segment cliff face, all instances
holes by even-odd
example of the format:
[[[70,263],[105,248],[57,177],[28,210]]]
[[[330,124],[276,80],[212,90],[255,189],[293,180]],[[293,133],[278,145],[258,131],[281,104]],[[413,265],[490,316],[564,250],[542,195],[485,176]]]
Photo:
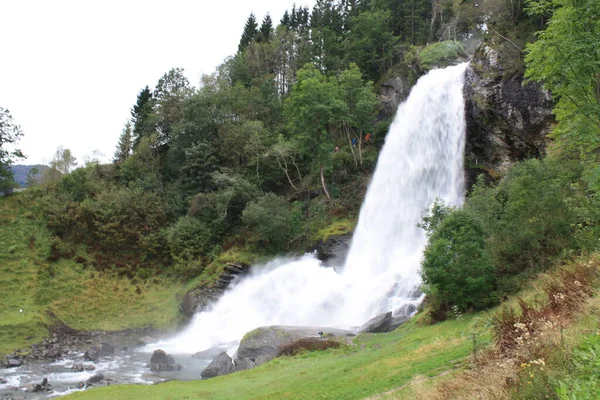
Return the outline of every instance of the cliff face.
[[[515,162],[526,158],[537,157],[544,154],[546,147],[546,137],[554,122],[550,94],[535,83],[524,83],[523,73],[512,73],[511,77],[506,71],[513,66],[507,65],[509,61],[499,55],[497,51],[483,44],[478,48],[467,70],[464,89],[467,127],[466,164],[470,177],[477,175],[477,170],[490,172],[494,171],[503,172]]]
[[[478,174],[496,175],[504,172],[517,161],[524,159],[543,155],[546,148],[546,137],[554,122],[550,94],[535,83],[524,83],[523,72],[518,72],[522,63],[521,54],[515,49],[508,51],[504,47],[500,53],[483,43],[476,51],[467,69],[464,89],[467,130],[465,161],[468,185],[472,185]],[[410,91],[407,78],[399,76],[382,83],[380,94],[380,117],[390,117],[394,115],[399,104],[406,99]]]

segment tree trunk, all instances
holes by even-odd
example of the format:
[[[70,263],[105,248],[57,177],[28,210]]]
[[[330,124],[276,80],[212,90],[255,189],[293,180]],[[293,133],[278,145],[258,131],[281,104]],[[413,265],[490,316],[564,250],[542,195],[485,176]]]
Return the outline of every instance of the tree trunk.
[[[321,166],[320,171],[320,176],[323,189],[326,196],[329,201],[331,201],[331,198],[326,185],[324,175],[324,168],[325,167]]]

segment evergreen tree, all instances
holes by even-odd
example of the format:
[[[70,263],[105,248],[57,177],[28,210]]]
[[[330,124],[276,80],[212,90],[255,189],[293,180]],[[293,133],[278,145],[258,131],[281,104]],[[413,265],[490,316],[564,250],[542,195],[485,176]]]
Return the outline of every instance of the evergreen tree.
[[[258,26],[255,15],[251,13],[246,22],[244,29],[238,48],[238,52],[243,52],[246,47],[255,40],[258,34]]]
[[[190,85],[188,79],[185,77],[183,68],[173,68],[159,79],[153,96],[155,101],[158,133],[158,145],[169,144],[175,125],[182,121],[183,115],[184,101],[190,97],[193,93],[193,89]]]
[[[289,29],[291,24],[291,20],[289,12],[286,10],[281,20],[280,21],[280,25],[284,26]]]
[[[120,136],[116,151],[114,157],[114,163],[121,163],[128,159],[132,152],[133,145],[132,128],[131,122],[128,121],[125,126]]]
[[[154,112],[154,100],[150,90],[147,85],[138,95],[136,104],[132,108],[131,113],[133,125],[133,145],[135,149],[142,138],[149,137],[156,132],[156,116]]]
[[[259,30],[258,36],[257,37],[257,41],[262,42],[268,42],[271,40],[273,32],[273,25],[272,20],[269,14],[267,13],[263,20]]]

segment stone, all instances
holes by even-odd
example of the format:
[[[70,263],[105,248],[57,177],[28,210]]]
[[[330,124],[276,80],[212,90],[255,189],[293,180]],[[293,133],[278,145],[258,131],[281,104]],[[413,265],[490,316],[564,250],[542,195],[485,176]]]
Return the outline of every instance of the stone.
[[[20,367],[22,364],[22,360],[14,358],[8,359],[6,366],[9,368]]]
[[[218,347],[214,347],[195,353],[191,356],[192,358],[207,359],[213,359],[217,356],[226,351],[225,349]]]
[[[201,372],[201,376],[205,379],[228,374],[232,372],[234,368],[233,359],[225,352],[221,352],[218,356],[214,358],[212,362]]]
[[[109,356],[114,354],[114,346],[107,343],[101,343],[100,347],[93,347],[84,353],[84,359],[88,361],[96,361],[102,357]]]
[[[193,288],[185,294],[180,306],[180,311],[188,317],[192,317],[195,313],[203,311],[217,301],[236,279],[236,277],[246,274],[249,270],[249,265],[242,263],[230,263],[224,267],[224,270],[214,284],[201,284]]]
[[[316,251],[316,257],[322,261],[327,261],[329,265],[342,265],[344,262],[349,249],[350,244],[352,237],[352,232],[347,234],[331,236],[326,241],[319,240],[313,247],[312,251]]]
[[[268,326],[266,327],[261,327],[247,333],[241,341],[236,354],[235,360],[247,359],[251,361],[256,365],[262,364],[277,356],[280,346],[288,344],[303,338],[312,337],[320,337],[320,331],[323,337],[340,337],[355,336],[354,332],[347,330],[324,327],[306,327],[284,326]]]
[[[396,317],[392,317],[392,312],[383,313],[371,319],[361,326],[357,331],[359,333],[378,333],[394,331],[398,326],[407,321],[409,317],[404,315]]]
[[[97,373],[95,374],[86,380],[85,384],[87,385],[91,385],[96,384],[101,382],[106,379],[105,378],[104,375],[100,373]]]
[[[149,366],[152,372],[173,371],[178,371],[182,369],[181,365],[176,363],[175,359],[162,350],[155,350],[152,355],[150,361]]]

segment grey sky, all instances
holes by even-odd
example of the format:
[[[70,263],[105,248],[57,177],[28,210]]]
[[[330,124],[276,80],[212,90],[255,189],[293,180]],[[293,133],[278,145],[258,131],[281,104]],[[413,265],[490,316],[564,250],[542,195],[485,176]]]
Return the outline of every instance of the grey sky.
[[[190,82],[197,87],[201,74],[212,72],[226,57],[235,53],[246,20],[250,12],[254,12],[259,23],[268,11],[276,25],[286,9],[290,10],[294,2],[311,7],[316,0],[213,0],[175,0],[163,1],[113,0],[93,1],[71,0],[0,0],[0,35],[2,39],[0,69],[0,106],[10,110],[17,123],[21,125],[25,135],[18,145],[28,157],[24,163],[33,164],[48,161],[60,145],[70,149],[79,161],[97,149],[109,160],[112,156],[119,136],[140,90],[146,85],[153,86],[163,74],[173,67],[183,67]]]

